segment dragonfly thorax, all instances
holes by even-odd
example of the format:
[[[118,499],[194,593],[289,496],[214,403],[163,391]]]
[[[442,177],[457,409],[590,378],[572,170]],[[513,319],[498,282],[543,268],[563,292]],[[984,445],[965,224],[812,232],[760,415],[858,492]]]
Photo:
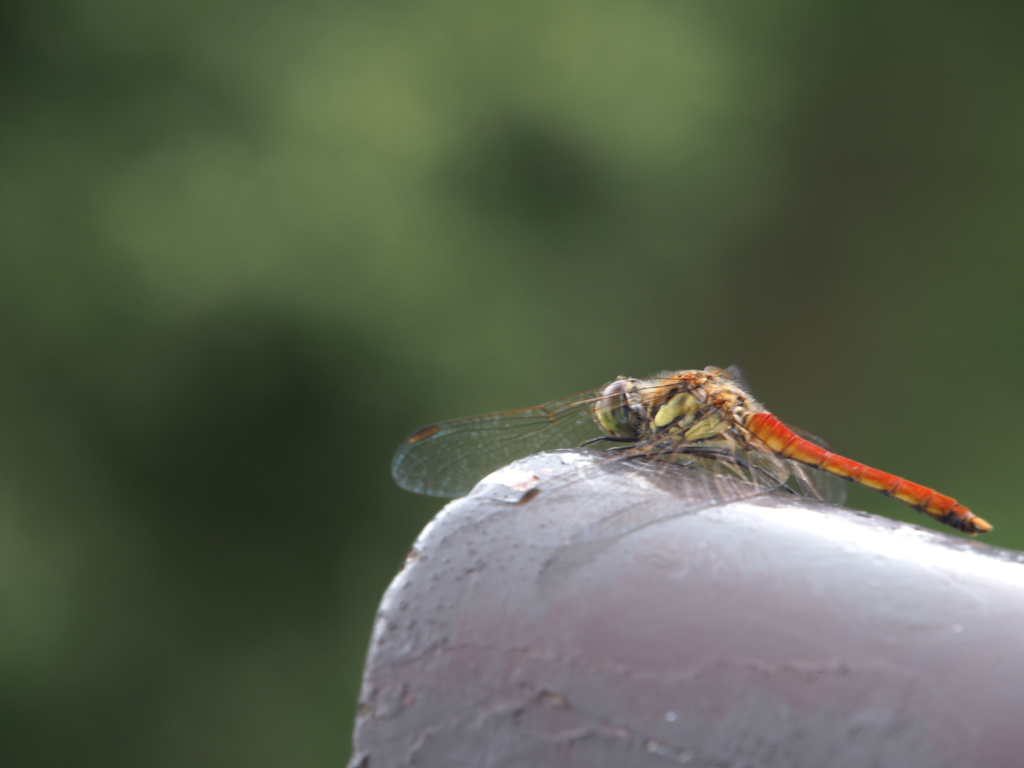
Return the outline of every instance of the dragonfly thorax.
[[[644,441],[651,438],[671,438],[677,436],[691,442],[729,436],[735,439],[745,436],[744,420],[749,413],[762,409],[728,372],[713,368],[668,373],[649,379],[620,378],[605,388],[594,407],[594,415],[601,428],[609,437],[621,440]]]

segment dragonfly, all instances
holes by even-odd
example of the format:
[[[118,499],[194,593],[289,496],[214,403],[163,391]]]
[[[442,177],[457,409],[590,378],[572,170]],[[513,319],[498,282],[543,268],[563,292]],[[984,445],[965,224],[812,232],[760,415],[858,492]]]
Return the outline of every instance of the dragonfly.
[[[663,478],[679,476],[678,488],[698,482],[703,505],[726,502],[744,496],[784,489],[826,499],[828,482],[837,478],[880,491],[945,524],[971,535],[990,531],[993,526],[953,498],[916,483],[836,454],[825,442],[782,422],[754,399],[738,368],[709,366],[703,369],[668,372],[646,379],[620,377],[606,386],[534,407],[446,421],[416,430],[397,448],[391,474],[403,489],[434,496],[455,497],[467,495],[481,478],[519,458],[553,449],[587,447],[600,449],[608,463],[626,463]]]

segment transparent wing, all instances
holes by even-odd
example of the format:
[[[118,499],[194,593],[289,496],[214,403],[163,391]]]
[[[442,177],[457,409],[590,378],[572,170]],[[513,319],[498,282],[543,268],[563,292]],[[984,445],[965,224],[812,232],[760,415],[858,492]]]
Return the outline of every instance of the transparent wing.
[[[652,440],[597,454],[553,477],[539,478],[536,486],[523,492],[516,510],[526,541],[541,546],[561,546],[616,537],[666,519],[778,491],[800,493],[827,500],[834,496],[836,479],[840,490],[846,489],[842,480],[781,457],[760,444],[745,447],[714,448],[702,443],[679,440],[669,443]],[[586,498],[586,508],[580,509],[580,498]],[[532,520],[533,515],[542,515],[542,520]],[[601,493],[589,493],[592,488]]]
[[[678,454],[671,456],[652,457],[639,446],[611,453],[567,454],[571,461],[560,474],[543,478],[534,488],[521,493],[521,499],[512,508],[522,540],[537,546],[552,547],[596,541],[620,536],[664,520],[772,492],[784,487],[788,474],[787,462],[760,452],[738,452],[730,458]]]
[[[592,406],[603,390],[596,389],[531,408],[457,419],[436,424],[417,430],[399,446],[392,463],[392,473],[397,483],[406,490],[434,496],[454,497],[466,495],[482,477],[515,460],[531,454],[561,448],[574,448],[603,434],[594,418]]]

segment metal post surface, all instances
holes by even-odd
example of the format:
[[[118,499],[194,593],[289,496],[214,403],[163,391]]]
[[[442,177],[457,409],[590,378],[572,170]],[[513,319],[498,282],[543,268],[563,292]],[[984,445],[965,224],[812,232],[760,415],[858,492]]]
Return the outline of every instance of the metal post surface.
[[[564,452],[529,457],[483,482],[476,493],[448,505],[426,528],[381,603],[367,660],[351,765],[359,768],[680,766],[713,768],[992,768],[1024,765],[1024,555],[833,506],[775,494],[696,509],[672,509],[635,487],[626,501],[621,478],[592,473],[565,498],[534,489],[537,479],[583,454]],[[636,524],[607,526],[609,511]]]

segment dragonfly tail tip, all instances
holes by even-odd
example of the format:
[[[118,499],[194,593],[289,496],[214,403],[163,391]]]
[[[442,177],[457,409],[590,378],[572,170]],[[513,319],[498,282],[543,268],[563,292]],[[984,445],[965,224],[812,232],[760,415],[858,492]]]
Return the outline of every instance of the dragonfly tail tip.
[[[993,529],[992,525],[980,517],[975,517],[970,522],[973,528],[972,533],[987,533]]]

